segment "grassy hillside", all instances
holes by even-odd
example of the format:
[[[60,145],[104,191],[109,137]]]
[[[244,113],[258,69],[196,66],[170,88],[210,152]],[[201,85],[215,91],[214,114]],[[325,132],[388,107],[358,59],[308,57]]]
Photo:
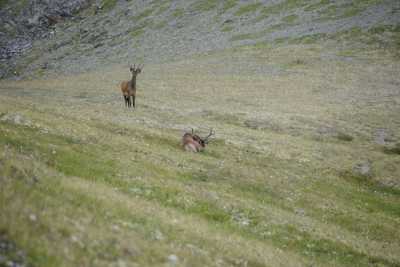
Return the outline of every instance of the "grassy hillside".
[[[167,62],[182,59],[189,55],[247,45],[264,44],[305,44],[316,43],[320,41],[332,43],[334,48],[363,50],[369,48],[386,50],[398,55],[399,48],[400,2],[392,0],[364,0],[352,1],[306,0],[284,0],[276,1],[260,0],[251,2],[230,0],[226,1],[202,0],[125,1],[103,0],[95,3],[77,14],[74,19],[64,19],[50,28],[46,38],[34,41],[31,48],[22,55],[10,61],[0,61],[1,67],[9,77],[34,77],[57,73],[71,73],[75,74],[95,69],[100,69],[111,64],[128,64],[139,61],[148,63]],[[33,19],[25,16],[26,10],[21,7],[24,0],[11,4],[11,14],[22,14],[20,20]],[[0,31],[12,35],[19,35],[16,28],[6,23]]]
[[[400,116],[400,63],[398,53],[398,26],[393,17],[386,17],[383,24],[355,19],[369,10],[385,10],[396,5],[393,1],[355,1],[350,5],[345,1],[290,1],[245,3],[240,1],[196,1],[180,6],[178,1],[155,1],[146,3],[131,1],[104,1],[101,13],[88,15],[83,21],[62,23],[56,39],[39,41],[29,54],[19,58],[18,62],[32,61],[23,70],[30,78],[0,81],[0,267],[18,263],[24,266],[400,266]],[[128,62],[145,62],[143,73],[138,76],[137,110],[126,109],[118,87],[119,82],[129,78]],[[192,127],[204,135],[212,127],[217,135],[203,153],[187,153],[179,146],[182,133]],[[49,50],[46,46],[62,42],[79,27],[90,28],[91,23],[106,32],[96,34],[90,30],[68,44]],[[134,23],[125,23],[125,18],[115,25],[118,12],[134,13]],[[322,31],[300,31],[309,21]],[[207,21],[219,29],[211,28],[203,35],[209,24],[199,27],[201,21]],[[129,37],[117,34],[126,28],[132,29]],[[331,28],[344,22],[351,24],[339,30]],[[162,43],[155,43],[153,38],[162,32]],[[273,25],[277,20],[285,22],[285,29]],[[94,37],[99,38],[84,44],[81,39]],[[133,9],[137,5],[149,5],[148,9]],[[201,39],[219,35],[218,39],[207,41]],[[37,68],[46,61],[49,68]],[[116,37],[108,38],[112,28]],[[137,21],[147,21],[142,28]],[[205,44],[193,45],[200,40]]]

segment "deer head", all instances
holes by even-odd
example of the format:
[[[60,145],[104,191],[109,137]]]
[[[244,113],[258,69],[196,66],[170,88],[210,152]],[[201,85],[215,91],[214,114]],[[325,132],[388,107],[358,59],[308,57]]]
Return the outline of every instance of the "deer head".
[[[143,67],[143,66],[138,65],[137,68],[134,63],[133,67],[131,64],[130,68],[130,72],[131,72],[133,76],[135,76],[140,73],[141,73],[141,71]]]

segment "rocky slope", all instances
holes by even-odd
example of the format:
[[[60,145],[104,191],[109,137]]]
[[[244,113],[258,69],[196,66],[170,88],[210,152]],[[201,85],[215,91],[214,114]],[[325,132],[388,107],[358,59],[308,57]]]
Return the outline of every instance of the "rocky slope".
[[[1,3],[0,16],[1,31],[0,46],[1,44],[0,55],[0,59],[8,59],[32,48],[32,41],[48,38],[53,33],[54,25],[66,19],[74,18],[74,15],[89,5],[89,0],[75,0],[71,1],[59,0],[52,1],[36,0],[30,1],[4,1]]]
[[[47,72],[80,72],[85,70],[98,68],[106,64],[125,63],[136,61],[147,62],[168,60],[187,55],[245,45],[265,43],[276,45],[283,43],[307,43],[323,41],[332,41],[334,46],[341,46],[363,48],[370,46],[396,51],[399,45],[400,2],[392,0],[346,1],[312,0],[282,0],[278,1],[262,0],[252,2],[233,0],[224,1],[206,0],[121,1],[111,0],[96,1],[84,0],[64,1],[40,1],[28,0],[2,3],[0,12],[2,25],[0,32],[1,77],[42,75]]]

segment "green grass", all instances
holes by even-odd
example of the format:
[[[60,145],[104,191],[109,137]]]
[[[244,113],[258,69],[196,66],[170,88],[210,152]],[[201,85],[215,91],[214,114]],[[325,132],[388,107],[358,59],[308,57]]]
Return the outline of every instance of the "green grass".
[[[165,21],[159,21],[161,22],[154,23],[151,28],[155,30],[159,30],[167,26],[167,22]]]
[[[149,16],[154,12],[154,9],[152,8],[148,8],[146,9],[138,14],[139,15],[134,16],[133,20],[136,22],[134,23],[136,23],[141,20],[148,17]]]
[[[343,18],[351,17],[355,16],[359,14],[369,6],[377,4],[378,4],[383,1],[381,0],[369,0],[365,1],[355,1],[347,3],[341,6],[341,10],[342,8],[344,11],[342,15]]]
[[[231,39],[231,41],[236,41],[247,40],[251,40],[255,39],[260,38],[262,33],[246,33],[242,34],[234,35]]]
[[[265,6],[261,12],[262,14],[266,15],[283,13],[284,12],[289,12],[294,9],[303,7],[304,6],[308,3],[310,3],[308,1],[300,0],[285,0],[278,3]]]
[[[103,10],[107,11],[112,9],[116,6],[117,2],[117,0],[102,0],[101,5],[103,9]]]
[[[340,132],[338,132],[336,138],[342,141],[344,141],[348,142],[353,141],[354,137],[346,133]]]
[[[278,23],[280,24],[276,24],[272,25],[264,30],[258,32],[250,33],[245,33],[234,35],[231,39],[232,41],[245,40],[254,40],[267,36],[269,36],[267,35],[276,31],[280,31],[286,28],[289,25],[286,23]],[[274,39],[274,43],[279,44],[281,44],[285,42],[290,39],[287,37],[283,37],[285,38],[279,38],[275,40]]]
[[[211,10],[217,7],[218,3],[218,1],[216,0],[199,0],[197,1],[191,5],[191,9],[194,10],[201,12],[206,12]]]
[[[293,38],[288,37],[283,38],[281,43],[298,44],[311,44],[322,43],[328,41],[333,41],[342,44],[346,42],[353,44],[347,47],[341,52],[343,56],[353,56],[359,53],[361,49],[368,47],[373,49],[382,48],[387,49],[395,53],[396,47],[399,47],[400,41],[398,27],[386,25],[382,25],[365,30],[359,27],[355,27],[342,31],[329,34],[319,33]],[[385,33],[386,37],[382,37]]]
[[[260,7],[263,5],[260,3],[251,3],[253,4],[248,4],[240,6],[239,8],[235,13],[236,16],[241,16],[245,14],[255,12],[260,9]]]
[[[158,15],[157,16],[162,14],[167,11],[170,7],[171,3],[170,5],[169,1],[165,1],[167,2],[160,2],[158,3],[163,3],[159,6],[154,8],[158,8],[159,9],[155,11],[154,15]]]
[[[283,22],[287,24],[292,24],[298,19],[298,15],[294,14],[290,15],[289,15],[283,18],[282,19]]]
[[[47,164],[66,175],[83,177],[89,179],[96,178],[105,180],[111,178],[114,174],[115,165],[114,161],[105,159],[97,156],[101,148],[98,148],[92,145],[82,145],[80,141],[60,136],[50,135],[43,135],[33,129],[26,127],[13,127],[3,124],[1,128],[1,136],[0,145],[10,145],[23,153],[30,153],[36,151],[40,151],[40,155]]]
[[[301,37],[289,39],[289,41],[287,41],[291,44],[314,44],[322,41],[327,38],[327,35],[322,33],[318,34],[306,35]]]
[[[300,9],[306,6],[309,2],[310,1],[300,0],[286,0],[276,3],[272,3],[268,5],[266,5],[261,9],[260,13],[254,20],[254,22],[258,22],[263,20],[269,17],[277,15],[291,12],[291,11],[296,9]]]
[[[366,1],[355,1],[343,3],[342,4],[329,1],[322,1],[314,5],[311,5],[305,8],[306,11],[312,11],[314,10],[318,12],[319,16],[316,21],[320,21],[335,20],[346,18],[357,16],[367,8],[372,5],[380,4],[381,0],[368,0]]]
[[[0,8],[1,8],[7,5],[9,1],[10,0],[0,0]]]
[[[145,31],[144,27],[138,27],[134,28],[132,31],[131,29],[130,36],[133,38],[137,38],[141,36],[145,33]]]
[[[308,12],[314,11],[318,11],[330,4],[331,4],[332,1],[330,0],[320,0],[320,1],[312,3],[308,6],[307,6],[303,9]]]
[[[357,7],[353,7],[349,6],[348,8],[347,6],[343,14],[343,16],[344,18],[351,17],[358,15],[362,10],[362,9]]]
[[[176,18],[179,18],[184,16],[184,12],[185,13],[183,8],[179,8],[175,9],[172,13],[172,16]]]
[[[318,21],[323,21],[332,19],[336,19],[338,14],[339,10],[337,6],[331,5],[324,9],[319,12],[320,17],[319,15]]]
[[[223,32],[229,32],[233,30],[234,28],[234,27],[229,25],[225,25],[221,30]]]
[[[8,7],[12,14],[13,14],[16,16],[20,16],[23,9],[27,7],[28,3],[28,0],[11,1],[7,0],[0,0],[0,8]]]
[[[395,146],[391,147],[384,147],[383,151],[387,154],[400,155],[400,143],[397,143]]]
[[[223,5],[222,8],[222,13],[224,13],[233,8],[237,5],[238,0],[225,0]]]

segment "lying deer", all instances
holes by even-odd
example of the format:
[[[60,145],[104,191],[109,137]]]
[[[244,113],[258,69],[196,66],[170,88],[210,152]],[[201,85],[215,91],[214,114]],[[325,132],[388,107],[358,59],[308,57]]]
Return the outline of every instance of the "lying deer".
[[[130,72],[132,73],[132,77],[130,81],[123,81],[121,84],[121,89],[125,102],[125,106],[128,107],[135,107],[136,87],[136,77],[141,71],[143,67],[144,66],[140,67],[139,66],[135,68],[135,64],[134,67],[130,66]],[[131,103],[131,99],[132,97],[132,101]]]
[[[183,135],[182,139],[182,143],[183,147],[186,151],[193,152],[198,152],[203,151],[205,147],[209,142],[209,138],[213,135],[215,135],[215,132],[211,129],[209,135],[204,138],[202,138],[196,134],[194,134],[194,132],[193,127],[191,133],[187,132]]]

